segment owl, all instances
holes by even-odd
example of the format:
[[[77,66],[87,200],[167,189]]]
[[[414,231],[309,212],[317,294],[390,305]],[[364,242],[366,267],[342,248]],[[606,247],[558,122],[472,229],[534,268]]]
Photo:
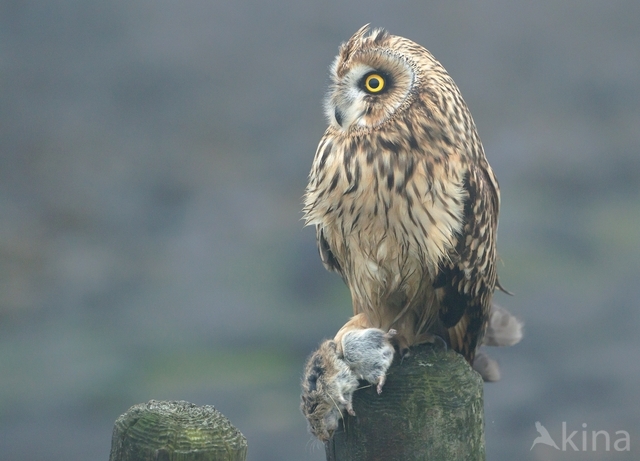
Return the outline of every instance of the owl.
[[[340,359],[342,337],[355,330],[395,331],[393,341],[400,354],[406,354],[410,347],[439,338],[473,364],[491,315],[493,291],[499,286],[496,270],[496,237],[500,199],[498,182],[487,160],[472,117],[454,81],[429,51],[408,39],[364,26],[342,45],[331,69],[331,84],[324,108],[329,125],[317,148],[304,198],[304,216],[307,225],[315,226],[320,256],[325,267],[340,274],[350,290],[354,315],[336,335],[334,350]],[[305,413],[305,393],[302,406]]]

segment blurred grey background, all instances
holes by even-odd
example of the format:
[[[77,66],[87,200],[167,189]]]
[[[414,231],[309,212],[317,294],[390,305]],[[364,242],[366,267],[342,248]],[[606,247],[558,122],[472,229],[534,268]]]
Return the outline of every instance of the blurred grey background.
[[[640,1],[463,1],[347,2],[171,1],[5,0],[0,3],[0,456],[1,460],[107,460],[113,421],[132,405],[154,399],[180,399],[217,406],[248,438],[250,461],[324,460],[324,450],[311,440],[297,405],[303,360],[322,339],[333,335],[350,315],[350,296],[337,275],[325,272],[316,253],[313,230],[302,228],[301,199],[315,148],[325,128],[321,103],[328,81],[328,67],[340,43],[368,21],[429,48],[455,78],[475,118],[490,161],[501,183],[503,200],[499,238],[501,280],[516,296],[497,295],[497,300],[526,322],[526,337],[519,346],[492,352],[502,365],[503,381],[485,386],[488,460],[638,460],[640,437],[640,309]],[[610,452],[563,452],[533,444],[538,420],[560,445],[563,421],[580,448],[582,428],[608,431],[612,438]],[[612,445],[621,429],[631,434],[631,452],[619,453]]]

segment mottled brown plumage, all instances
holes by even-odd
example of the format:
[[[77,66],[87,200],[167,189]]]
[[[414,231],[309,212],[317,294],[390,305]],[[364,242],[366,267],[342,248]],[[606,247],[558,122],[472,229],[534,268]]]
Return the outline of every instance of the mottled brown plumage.
[[[309,359],[302,382],[302,408],[313,434],[325,441],[333,434],[344,409],[348,410],[358,377],[378,386],[380,392],[393,357],[391,340],[403,355],[413,345],[440,337],[468,360],[487,382],[500,379],[498,364],[483,352],[475,354],[481,343],[496,346],[514,345],[522,338],[522,323],[502,308],[492,305],[492,294],[498,285],[496,271],[496,236],[500,200],[498,183],[487,161],[472,118],[453,80],[426,49],[407,39],[376,30],[370,33],[366,25],[342,46],[331,70],[332,84],[324,107],[330,123],[317,149],[304,201],[306,223],[316,226],[318,247],[324,266],[340,274],[351,290],[354,315],[331,340],[325,341]]]
[[[472,117],[455,83],[437,60],[423,47],[407,39],[376,30],[370,33],[366,25],[343,45],[332,67],[332,84],[326,103],[326,112],[330,123],[317,149],[304,201],[306,224],[316,225],[319,250],[325,267],[341,274],[351,291],[354,314],[364,314],[369,324],[354,326],[397,330],[400,346],[406,347],[430,340],[434,334],[440,336],[472,362],[486,326],[496,282],[496,236],[500,198],[497,181],[487,161]],[[382,79],[372,84],[385,86],[381,91],[369,94],[363,80],[373,73]]]

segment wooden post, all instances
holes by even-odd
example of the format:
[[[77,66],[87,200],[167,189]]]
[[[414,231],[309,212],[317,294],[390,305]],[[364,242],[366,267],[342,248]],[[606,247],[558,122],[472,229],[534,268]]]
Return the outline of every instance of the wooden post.
[[[483,410],[483,382],[479,374],[471,368],[461,355],[450,350],[446,352],[442,346],[425,345],[411,348],[411,355],[402,361],[398,360],[391,366],[382,394],[378,395],[373,386],[356,391],[352,402],[357,417],[347,415],[330,441],[325,444],[327,461],[439,461],[462,460],[485,461]]]
[[[168,402],[151,400],[147,403],[135,405],[116,420],[113,433],[110,461],[246,461],[247,445],[245,437],[219,412],[212,406],[199,407],[184,401],[176,401]]]

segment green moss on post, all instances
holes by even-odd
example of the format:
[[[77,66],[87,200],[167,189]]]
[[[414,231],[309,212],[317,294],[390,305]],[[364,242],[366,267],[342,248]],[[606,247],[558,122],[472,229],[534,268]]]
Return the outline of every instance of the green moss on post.
[[[116,420],[113,433],[110,461],[245,461],[247,450],[246,438],[225,417],[212,406],[197,406],[184,401],[165,402],[152,400],[147,403],[135,405]]]
[[[393,364],[389,371],[386,384],[381,395],[377,394],[373,386],[356,391],[352,400],[357,417],[347,416],[332,439],[325,444],[327,461],[424,461],[448,461],[452,460],[485,461],[484,425],[483,420],[483,383],[481,378],[468,364],[460,354],[437,347],[426,345],[412,348],[410,356]]]

